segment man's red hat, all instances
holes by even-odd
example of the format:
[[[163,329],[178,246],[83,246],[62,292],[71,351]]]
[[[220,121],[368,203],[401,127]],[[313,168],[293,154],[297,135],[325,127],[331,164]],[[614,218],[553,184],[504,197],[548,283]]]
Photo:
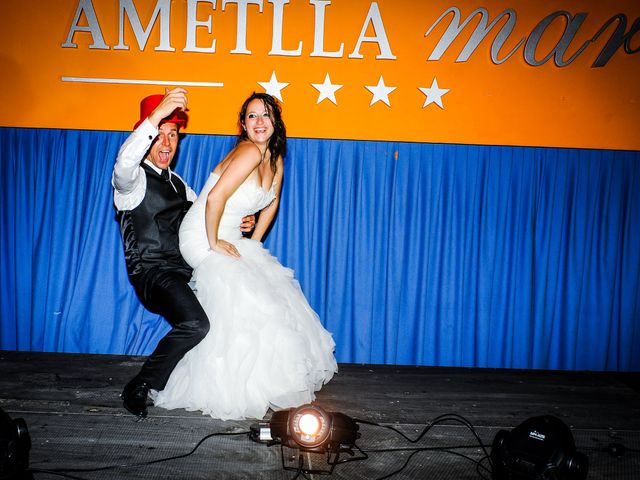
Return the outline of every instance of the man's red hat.
[[[140,118],[134,126],[133,129],[135,130],[151,113],[160,103],[165,96],[161,94],[146,96],[140,103]],[[188,116],[182,109],[176,108],[170,115],[161,120],[159,124],[168,123],[175,123],[180,128],[186,127],[188,120]]]

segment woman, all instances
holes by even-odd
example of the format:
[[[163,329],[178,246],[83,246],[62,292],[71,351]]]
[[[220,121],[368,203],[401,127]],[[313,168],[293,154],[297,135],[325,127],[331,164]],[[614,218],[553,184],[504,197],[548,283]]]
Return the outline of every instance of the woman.
[[[285,409],[311,402],[322,385],[330,380],[337,369],[333,351],[335,343],[307,302],[291,270],[284,267],[262,247],[261,240],[277,211],[283,175],[283,157],[286,152],[286,132],[278,103],[268,94],[254,93],[243,104],[239,117],[241,132],[235,148],[215,167],[198,198],[184,218],[180,231],[180,248],[185,259],[194,269],[193,277],[197,296],[212,323],[207,337],[186,355],[175,368],[164,390],[155,395],[155,406],[196,410],[221,419],[263,418],[268,409]],[[243,239],[239,227],[242,217],[260,211],[251,239]]]

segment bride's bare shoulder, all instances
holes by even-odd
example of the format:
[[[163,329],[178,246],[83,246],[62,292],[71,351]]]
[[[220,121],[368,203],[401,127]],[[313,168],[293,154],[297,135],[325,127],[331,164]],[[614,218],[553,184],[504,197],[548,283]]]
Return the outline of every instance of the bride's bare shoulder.
[[[231,152],[231,154],[235,153],[235,156],[240,155],[248,155],[252,157],[257,155],[260,159],[262,156],[259,147],[252,142],[247,140],[243,140],[237,144]]]
[[[230,153],[225,160],[228,162],[227,165],[233,164],[243,164],[250,165],[254,168],[259,164],[262,158],[261,152],[257,146],[251,142],[247,141],[243,141],[238,144]]]
[[[261,154],[259,149],[256,145],[249,141],[242,141],[231,150],[221,162],[217,164],[213,171],[213,173],[220,175],[233,163],[243,163],[258,164],[261,158]]]

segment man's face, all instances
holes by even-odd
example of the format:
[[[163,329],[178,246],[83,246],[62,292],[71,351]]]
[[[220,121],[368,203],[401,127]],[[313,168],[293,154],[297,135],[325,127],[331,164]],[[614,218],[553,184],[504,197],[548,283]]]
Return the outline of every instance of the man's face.
[[[165,123],[159,126],[159,133],[150,148],[147,158],[157,167],[164,170],[170,166],[177,149],[179,138],[178,129],[175,123]]]

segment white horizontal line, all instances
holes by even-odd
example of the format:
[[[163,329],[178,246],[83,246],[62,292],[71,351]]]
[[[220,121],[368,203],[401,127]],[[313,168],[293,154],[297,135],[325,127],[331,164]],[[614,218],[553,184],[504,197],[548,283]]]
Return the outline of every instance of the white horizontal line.
[[[106,78],[76,77],[62,76],[61,79],[64,82],[96,83],[128,84],[158,85],[175,86],[191,86],[214,87],[222,87],[225,85],[220,82],[200,82],[178,81],[154,80],[128,79]]]

